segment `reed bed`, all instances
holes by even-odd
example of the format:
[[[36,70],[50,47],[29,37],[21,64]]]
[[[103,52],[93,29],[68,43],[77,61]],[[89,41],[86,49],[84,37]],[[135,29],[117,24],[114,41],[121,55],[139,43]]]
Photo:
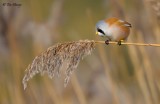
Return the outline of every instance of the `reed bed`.
[[[159,0],[107,0],[90,2],[86,0],[53,0],[37,1],[30,0],[26,1],[8,0],[1,0],[0,3],[0,93],[0,104],[50,104],[160,104],[160,70],[159,66],[160,54],[160,49],[158,44],[150,44],[153,43],[160,43],[160,35]],[[127,43],[123,43],[119,47],[116,42],[112,42],[108,45],[105,45],[103,39],[95,35],[95,25],[97,21],[109,17],[115,17],[123,19],[131,23],[133,27],[130,34]],[[14,2],[22,4],[22,7],[10,6],[3,6],[3,4],[8,2]],[[67,87],[63,87],[64,81]],[[64,52],[64,49],[69,50],[68,52]],[[44,75],[44,77],[38,76],[40,74]],[[91,53],[92,53],[91,56],[85,57]],[[66,81],[71,81],[71,83],[65,82]],[[31,63],[29,67],[27,63]],[[75,41],[73,40],[81,40],[82,41]],[[71,64],[74,60],[74,65]],[[77,55],[77,58],[73,58]],[[51,77],[54,80],[50,80]],[[88,47],[86,51],[86,46]]]

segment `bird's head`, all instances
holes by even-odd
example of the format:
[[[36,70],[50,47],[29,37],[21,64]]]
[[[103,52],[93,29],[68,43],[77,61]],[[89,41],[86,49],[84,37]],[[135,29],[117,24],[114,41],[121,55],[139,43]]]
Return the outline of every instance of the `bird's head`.
[[[106,31],[107,33],[108,24],[103,20],[99,21],[96,25],[96,34],[103,37],[107,35]]]

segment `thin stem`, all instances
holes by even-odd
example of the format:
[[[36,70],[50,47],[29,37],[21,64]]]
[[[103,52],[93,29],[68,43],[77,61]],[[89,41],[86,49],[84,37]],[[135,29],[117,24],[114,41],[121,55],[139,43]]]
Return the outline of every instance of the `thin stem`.
[[[160,44],[156,44],[144,43],[131,43],[123,42],[120,44],[126,45],[130,45],[143,46],[149,46],[160,47]],[[105,41],[95,41],[95,43],[100,43],[105,44]],[[109,44],[117,44],[117,42],[109,41]]]

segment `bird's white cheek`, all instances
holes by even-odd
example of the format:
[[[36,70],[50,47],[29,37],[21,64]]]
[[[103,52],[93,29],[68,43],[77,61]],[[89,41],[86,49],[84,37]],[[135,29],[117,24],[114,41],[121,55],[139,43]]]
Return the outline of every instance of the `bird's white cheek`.
[[[104,34],[100,33],[98,33],[99,36],[104,37]]]

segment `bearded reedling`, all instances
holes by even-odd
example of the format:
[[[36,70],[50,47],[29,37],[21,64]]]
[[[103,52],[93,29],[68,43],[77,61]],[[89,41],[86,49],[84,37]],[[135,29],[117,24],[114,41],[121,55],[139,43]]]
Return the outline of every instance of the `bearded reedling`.
[[[130,28],[132,27],[131,24],[125,21],[121,20],[117,18],[111,17],[113,18],[107,18],[109,19],[99,21],[96,25],[96,34],[103,37],[107,37],[108,38],[105,42],[108,46],[109,42],[110,41],[116,41],[118,45],[121,45],[121,41],[126,41],[128,37],[130,32]]]

